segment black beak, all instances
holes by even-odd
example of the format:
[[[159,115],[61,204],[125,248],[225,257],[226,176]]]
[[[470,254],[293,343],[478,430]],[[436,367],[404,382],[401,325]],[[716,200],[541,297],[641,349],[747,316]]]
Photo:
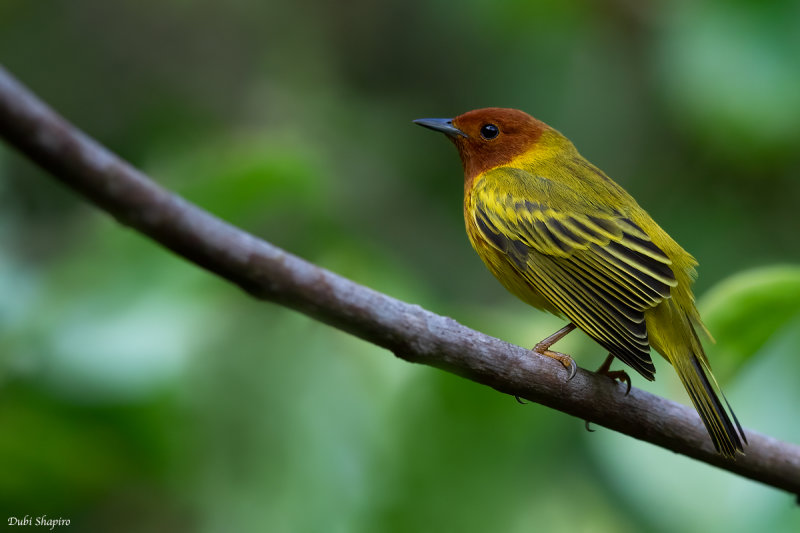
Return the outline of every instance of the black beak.
[[[424,119],[417,119],[413,121],[416,124],[445,134],[451,137],[455,137],[459,136],[468,137],[464,132],[453,126],[452,119],[448,118],[426,118]]]

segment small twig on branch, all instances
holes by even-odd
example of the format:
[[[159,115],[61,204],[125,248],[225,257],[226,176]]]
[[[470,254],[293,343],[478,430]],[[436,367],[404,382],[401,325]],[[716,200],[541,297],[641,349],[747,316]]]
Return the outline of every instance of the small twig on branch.
[[[527,399],[784,490],[800,495],[800,447],[748,430],[749,445],[745,456],[729,461],[717,455],[695,410],[634,388],[627,397],[612,381],[581,369],[569,383],[564,368],[556,362],[465,327],[452,320],[382,294],[298,258],[219,219],[160,187],[140,172],[61,118],[0,67],[0,136],[55,177],[118,219],[179,255],[236,284],[255,297],[281,304],[390,350],[404,360],[438,367],[512,395]]]

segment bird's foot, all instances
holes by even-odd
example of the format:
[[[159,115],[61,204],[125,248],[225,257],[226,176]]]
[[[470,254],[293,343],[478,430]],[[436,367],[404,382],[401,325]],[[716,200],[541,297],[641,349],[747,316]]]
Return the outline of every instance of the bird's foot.
[[[603,364],[597,369],[596,373],[607,376],[613,380],[618,381],[627,385],[625,396],[629,394],[632,385],[630,377],[624,370],[611,371],[610,366],[614,358],[610,353]]]
[[[549,346],[545,347],[540,343],[534,347],[532,351],[537,354],[557,360],[567,369],[569,373],[567,380],[568,382],[577,374],[577,364],[571,356],[558,352],[547,349]]]
[[[568,355],[559,352],[551,351],[549,348],[577,327],[571,323],[544,339],[535,345],[532,351],[537,354],[557,360],[569,371],[569,375],[566,381],[570,381],[575,376],[578,367],[573,358]]]

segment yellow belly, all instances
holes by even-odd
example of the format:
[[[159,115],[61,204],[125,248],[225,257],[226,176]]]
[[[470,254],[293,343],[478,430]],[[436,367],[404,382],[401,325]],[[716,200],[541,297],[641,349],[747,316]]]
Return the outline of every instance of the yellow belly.
[[[468,237],[473,247],[486,266],[507,290],[531,306],[551,313],[558,316],[564,315],[554,306],[520,274],[519,268],[508,256],[490,244],[477,226],[473,217],[469,215],[469,210],[465,208],[465,220]],[[536,275],[536,272],[526,272],[527,275]]]

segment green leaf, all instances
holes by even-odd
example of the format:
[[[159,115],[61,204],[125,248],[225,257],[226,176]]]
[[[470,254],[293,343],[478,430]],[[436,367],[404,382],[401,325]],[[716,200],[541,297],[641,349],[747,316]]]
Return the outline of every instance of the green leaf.
[[[704,321],[717,341],[716,347],[707,342],[712,364],[720,378],[732,374],[785,325],[800,315],[800,265],[778,265],[755,269],[736,274],[718,284],[705,294],[699,305]]]

